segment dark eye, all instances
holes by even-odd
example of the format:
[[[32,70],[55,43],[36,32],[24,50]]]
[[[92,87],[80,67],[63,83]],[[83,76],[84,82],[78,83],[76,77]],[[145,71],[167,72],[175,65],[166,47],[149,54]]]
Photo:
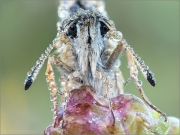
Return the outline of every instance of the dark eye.
[[[106,24],[105,24],[102,22],[100,22],[100,26],[101,24],[100,29],[102,37],[104,37],[104,36],[109,30],[109,29]]]
[[[67,35],[71,37],[72,38],[78,37],[77,36],[77,30],[76,23],[74,23],[69,27]]]

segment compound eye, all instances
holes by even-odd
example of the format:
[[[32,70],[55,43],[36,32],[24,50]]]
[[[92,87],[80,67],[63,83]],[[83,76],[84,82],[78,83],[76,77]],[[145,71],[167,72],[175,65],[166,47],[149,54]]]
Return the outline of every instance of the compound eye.
[[[104,37],[104,36],[109,30],[108,26],[104,23],[102,22],[100,22],[100,26],[101,24],[100,29],[102,37]]]
[[[67,35],[68,33],[68,37],[69,35],[72,39],[73,38],[77,37],[77,30],[76,23],[74,23],[69,27],[68,31]]]

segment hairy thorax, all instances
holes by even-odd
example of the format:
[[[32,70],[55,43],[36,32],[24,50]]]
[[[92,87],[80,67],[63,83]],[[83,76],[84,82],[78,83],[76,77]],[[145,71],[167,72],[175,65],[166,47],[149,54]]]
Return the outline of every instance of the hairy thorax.
[[[94,86],[95,90],[100,91],[103,86],[103,82],[102,78],[98,78],[98,71],[103,72],[106,77],[111,76],[107,79],[111,79],[109,81],[113,83],[112,79],[115,79],[115,73],[120,65],[119,59],[110,69],[106,69],[105,64],[115,48],[119,43],[122,38],[122,34],[116,30],[112,21],[110,21],[105,17],[100,14],[97,10],[91,9],[87,10],[79,9],[74,13],[69,15],[64,21],[60,30],[60,36],[61,44],[58,49],[60,56],[61,61],[71,67],[76,71],[79,71],[79,76],[69,80],[69,90],[78,87],[82,85],[89,85]],[[112,86],[114,85],[114,89],[116,89],[115,84],[110,84]],[[67,74],[61,72],[63,74]]]

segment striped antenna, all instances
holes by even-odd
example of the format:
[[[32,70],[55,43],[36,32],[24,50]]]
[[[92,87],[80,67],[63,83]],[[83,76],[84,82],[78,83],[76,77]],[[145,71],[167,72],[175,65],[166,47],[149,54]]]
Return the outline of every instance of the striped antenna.
[[[26,90],[30,89],[29,88],[32,84],[36,78],[36,77],[38,74],[40,70],[44,64],[45,61],[54,47],[54,43],[53,45],[51,44],[50,44],[45,51],[45,53],[41,54],[40,58],[38,58],[40,59],[36,61],[36,65],[31,68],[31,72],[30,70],[27,74],[27,76],[24,83],[24,89]]]
[[[154,75],[151,70],[150,71],[148,65],[147,67],[143,60],[141,60],[141,59],[138,55],[134,53],[133,48],[132,49],[129,45],[129,48],[134,57],[135,62],[139,68],[141,72],[145,78],[146,79],[147,79],[149,83],[153,86],[155,86],[156,82]]]

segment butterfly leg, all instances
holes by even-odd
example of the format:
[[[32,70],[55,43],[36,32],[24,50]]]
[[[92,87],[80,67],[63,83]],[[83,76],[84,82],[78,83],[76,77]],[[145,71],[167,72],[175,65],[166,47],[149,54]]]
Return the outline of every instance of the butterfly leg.
[[[46,71],[47,79],[46,79],[49,85],[49,90],[51,90],[51,101],[53,101],[53,105],[52,109],[53,113],[53,118],[54,122],[52,123],[54,123],[57,116],[58,106],[57,95],[59,94],[65,96],[67,95],[66,90],[65,93],[60,93],[62,92],[58,91],[57,85],[55,81],[54,71],[53,70],[52,66],[56,66],[56,67],[61,69],[62,70],[67,73],[73,72],[74,70],[72,68],[65,64],[55,56],[53,55],[52,57],[51,54],[48,58],[47,67]],[[68,97],[64,97],[65,99]]]
[[[163,116],[164,116],[165,120],[165,122],[167,121],[167,117],[166,114],[159,109],[150,102],[144,92],[141,86],[142,84],[142,82],[138,80],[138,72],[136,64],[135,66],[135,61],[136,63],[138,62],[137,57],[138,59],[138,56],[134,54],[134,53],[130,47],[131,46],[127,45],[128,44],[124,41],[125,46],[126,44],[125,50],[128,62],[128,63],[130,70],[130,77],[127,82],[129,82],[131,79],[135,81],[134,82],[136,86],[139,91],[142,98],[146,104],[147,104],[153,109],[159,113]],[[145,67],[144,70],[146,73]]]

